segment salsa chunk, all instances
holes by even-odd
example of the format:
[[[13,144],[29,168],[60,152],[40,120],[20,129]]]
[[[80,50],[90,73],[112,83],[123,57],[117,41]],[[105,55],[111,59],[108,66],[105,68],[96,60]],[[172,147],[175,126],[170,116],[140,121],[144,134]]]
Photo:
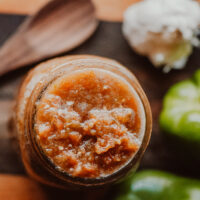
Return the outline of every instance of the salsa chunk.
[[[35,117],[35,130],[37,142],[51,161],[58,169],[67,173],[72,176],[88,178],[94,178],[108,176],[121,168],[135,155],[141,143],[138,135],[140,130],[141,120],[139,114],[137,103],[132,87],[124,80],[113,73],[98,69],[89,69],[89,68],[64,75],[52,82],[44,92],[41,98],[37,103],[37,111]]]

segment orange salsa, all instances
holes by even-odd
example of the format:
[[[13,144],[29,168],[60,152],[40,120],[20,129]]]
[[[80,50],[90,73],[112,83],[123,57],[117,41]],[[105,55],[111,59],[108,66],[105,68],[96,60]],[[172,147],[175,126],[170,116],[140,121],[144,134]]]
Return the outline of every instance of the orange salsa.
[[[52,82],[43,93],[42,97],[36,104],[37,109],[35,117],[35,127],[36,139],[45,154],[58,169],[67,173],[72,176],[87,178],[95,178],[107,176],[118,170],[126,164],[134,155],[139,148],[140,142],[138,137],[141,121],[138,111],[137,104],[133,90],[127,82],[113,73],[98,69],[90,69],[88,68],[64,75]]]

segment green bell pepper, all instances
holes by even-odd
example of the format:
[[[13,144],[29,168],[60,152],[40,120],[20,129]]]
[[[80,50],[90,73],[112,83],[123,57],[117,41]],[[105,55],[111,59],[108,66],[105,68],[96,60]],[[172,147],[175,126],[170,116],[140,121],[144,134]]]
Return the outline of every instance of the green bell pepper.
[[[197,70],[193,77],[190,79],[182,81],[172,86],[166,94],[164,98],[163,107],[160,117],[160,125],[161,127],[169,137],[173,138],[179,143],[179,147],[181,143],[183,148],[190,154],[194,154],[197,150],[199,158],[200,146],[200,70]],[[179,149],[177,146],[177,150]]]
[[[154,171],[146,170],[148,171],[143,171],[139,172],[120,185],[121,190],[115,200],[200,200],[200,181],[184,178],[180,177],[167,173],[159,171]]]

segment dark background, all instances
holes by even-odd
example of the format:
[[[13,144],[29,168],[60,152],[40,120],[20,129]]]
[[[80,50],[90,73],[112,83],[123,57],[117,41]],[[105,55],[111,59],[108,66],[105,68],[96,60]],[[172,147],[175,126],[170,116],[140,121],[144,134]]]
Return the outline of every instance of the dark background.
[[[186,78],[188,78],[194,73],[196,69],[200,68],[200,50],[195,49],[186,67],[182,70],[172,71],[168,74],[164,74],[161,69],[155,69],[147,59],[134,53],[128,45],[121,33],[121,24],[119,23],[100,22],[98,29],[92,37],[82,45],[74,50],[66,54],[90,54],[108,57],[115,59],[127,67],[136,75],[148,97],[150,102],[153,114],[153,127],[152,138],[149,146],[140,165],[140,169],[159,169],[168,171],[189,177],[200,178],[200,169],[199,171],[200,162],[193,160],[194,161],[181,160],[177,155],[172,152],[165,139],[162,132],[159,127],[158,119],[160,111],[162,107],[162,99],[165,93],[170,86],[175,83]],[[3,131],[4,129],[0,127],[0,173],[25,174],[23,166],[16,152],[12,147],[10,137],[5,136]],[[9,101],[14,99],[18,87],[23,76],[33,65],[12,72],[0,77],[0,101]],[[0,45],[2,45],[16,29],[25,18],[25,16],[9,15],[0,15]],[[51,199],[58,197],[55,189],[51,189]],[[65,192],[59,193],[66,196]]]

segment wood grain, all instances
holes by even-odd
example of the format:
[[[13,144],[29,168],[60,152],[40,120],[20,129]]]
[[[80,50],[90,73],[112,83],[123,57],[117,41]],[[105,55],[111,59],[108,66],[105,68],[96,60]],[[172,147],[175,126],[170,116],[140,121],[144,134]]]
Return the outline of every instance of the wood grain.
[[[9,123],[12,117],[14,101],[8,100],[0,100],[0,109],[1,107],[0,112],[0,139],[8,139],[10,138]]]
[[[190,163],[180,161],[179,157],[172,153],[168,147],[159,126],[158,120],[162,104],[163,97],[168,88],[174,83],[192,76],[195,70],[200,68],[200,50],[195,49],[186,67],[182,70],[174,70],[167,74],[163,74],[161,70],[155,69],[147,59],[136,54],[128,45],[121,32],[121,23],[117,23],[101,22],[98,31],[84,44],[70,52],[70,54],[90,54],[108,57],[115,59],[129,68],[137,77],[144,89],[150,101],[153,115],[153,128],[152,137],[148,148],[141,163],[140,169],[157,169],[169,171],[181,175],[189,177],[200,178],[199,163],[195,161]],[[5,139],[0,140],[0,173],[7,173],[24,174],[22,163],[17,158],[17,154],[11,147],[10,140],[4,136]],[[0,78],[0,100],[5,101],[14,99],[17,85],[19,87],[20,81],[29,68],[28,67],[23,69],[12,72]],[[5,40],[8,33],[18,26],[19,22],[23,18],[20,16],[16,16],[0,15],[1,27],[4,31],[0,33],[0,39]],[[45,192],[49,194],[48,200],[50,199],[54,200],[63,198],[74,199],[80,199],[80,197],[87,199],[87,192],[83,195],[81,192],[80,196],[76,193],[68,193],[63,191],[59,191],[48,187]],[[95,198],[90,194],[91,200]],[[4,105],[2,104],[0,110],[2,110]],[[98,192],[96,196],[100,196]],[[99,199],[107,199],[102,197]]]
[[[109,21],[122,21],[122,16],[125,9],[130,5],[136,2],[141,1],[139,0],[92,0],[96,8],[97,17],[102,20]],[[3,13],[23,14],[27,14],[31,15],[38,11],[43,5],[49,1],[49,0],[0,0],[0,12]]]
[[[121,22],[123,19],[123,14],[126,9],[131,5],[137,2],[142,1],[140,0],[93,0],[94,3],[96,8],[96,12],[99,19],[106,21],[116,21]]]
[[[0,174],[0,199],[3,200],[56,200],[60,199],[79,200],[79,199],[86,200],[98,200],[102,199],[104,195],[106,190],[104,189],[94,190],[90,190],[90,192],[73,192],[61,190],[54,188],[50,188],[42,185],[29,178],[26,176],[22,175]]]
[[[127,8],[128,6],[142,0],[92,0],[96,8],[96,12],[97,16],[100,20],[111,21],[121,22],[123,17],[123,13]],[[0,13],[21,14],[27,14],[31,15],[38,11],[45,3],[49,1],[50,0],[0,0]]]
[[[47,197],[45,193],[42,189],[41,186],[32,180],[24,176],[12,175],[6,175],[0,174],[0,199],[3,200],[47,200]]]
[[[0,0],[0,11],[1,13],[20,14],[32,14],[36,12],[45,4],[50,0],[47,0],[14,0]]]
[[[97,27],[98,23],[95,16],[95,11],[93,5],[90,0],[52,0],[35,15],[29,18],[22,24],[17,32],[1,47],[0,52],[0,76],[9,71],[44,59],[53,56],[57,55],[63,52],[66,52],[78,46],[86,40],[93,34]]]

